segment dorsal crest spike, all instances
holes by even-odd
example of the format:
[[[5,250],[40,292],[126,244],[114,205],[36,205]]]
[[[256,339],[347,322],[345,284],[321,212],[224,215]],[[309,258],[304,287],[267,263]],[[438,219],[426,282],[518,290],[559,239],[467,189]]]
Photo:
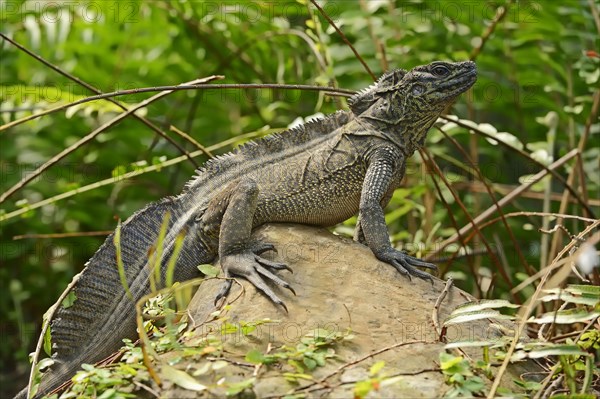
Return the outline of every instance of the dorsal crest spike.
[[[216,157],[206,162],[203,167],[197,169],[195,177],[187,182],[181,195],[184,195],[195,187],[199,187],[213,177],[225,171],[245,163],[248,159],[261,158],[276,153],[307,143],[316,138],[332,134],[335,130],[344,125],[353,117],[348,111],[338,111],[330,115],[320,118],[312,119],[303,124],[281,132],[271,134],[260,139],[244,143],[230,152]]]

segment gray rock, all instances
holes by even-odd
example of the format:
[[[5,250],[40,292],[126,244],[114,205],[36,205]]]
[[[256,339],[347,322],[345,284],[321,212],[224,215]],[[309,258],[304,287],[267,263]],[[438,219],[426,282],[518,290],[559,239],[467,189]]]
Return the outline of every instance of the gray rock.
[[[307,391],[309,397],[353,397],[354,382],[369,379],[369,369],[375,362],[386,361],[382,373],[388,376],[398,376],[391,385],[382,384],[378,391],[373,391],[366,397],[407,398],[439,398],[449,389],[439,368],[439,353],[443,351],[444,343],[438,341],[432,320],[434,304],[444,287],[444,282],[436,278],[433,285],[429,282],[414,277],[411,282],[390,266],[377,260],[366,246],[332,234],[328,230],[296,225],[272,224],[257,229],[253,236],[274,244],[279,252],[270,259],[291,265],[295,273],[283,271],[277,274],[291,284],[298,296],[280,287],[275,288],[288,307],[289,313],[273,304],[245,281],[240,281],[244,290],[236,283],[228,299],[232,302],[227,321],[232,324],[268,318],[279,322],[260,326],[249,336],[240,336],[225,343],[229,352],[239,355],[239,361],[245,364],[244,355],[251,349],[266,351],[269,344],[274,348],[284,345],[294,345],[308,332],[317,328],[324,328],[337,332],[352,330],[355,338],[336,345],[337,359],[329,360],[324,367],[318,367],[310,373],[316,381],[330,375],[322,384],[313,385]],[[257,380],[252,391],[246,390],[247,395],[259,397],[282,396],[312,383],[306,380],[294,385],[282,378],[282,370],[269,366],[263,366],[256,375]],[[211,319],[211,313],[216,310],[212,303],[222,281],[211,280],[203,283],[187,309],[197,325]],[[498,331],[486,320],[458,325],[447,330],[449,341],[494,339]],[[444,320],[454,308],[473,297],[453,286],[439,310],[440,323]],[[255,371],[254,367],[232,365],[219,370],[226,382],[247,380]],[[512,381],[522,372],[511,365],[502,385],[518,392]],[[476,360],[481,358],[482,349],[472,349],[465,351]],[[400,343],[404,344],[372,356],[370,354]],[[224,395],[225,391],[211,389],[209,396]],[[211,322],[199,328],[218,327],[218,323]],[[510,323],[503,323],[505,327],[511,328]]]

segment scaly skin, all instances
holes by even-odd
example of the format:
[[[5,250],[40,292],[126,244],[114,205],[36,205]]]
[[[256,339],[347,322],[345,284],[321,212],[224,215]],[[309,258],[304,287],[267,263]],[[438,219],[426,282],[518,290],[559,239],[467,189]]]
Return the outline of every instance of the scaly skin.
[[[290,268],[286,265],[266,260],[259,254],[274,248],[270,244],[250,241],[251,229],[268,222],[289,222],[331,227],[359,212],[359,218],[355,238],[369,246],[376,258],[393,265],[402,275],[431,279],[430,275],[416,267],[435,269],[433,265],[402,253],[390,245],[383,209],[404,176],[406,159],[423,144],[428,130],[447,106],[476,82],[476,70],[473,62],[450,63],[436,62],[407,71],[397,70],[386,74],[374,85],[356,94],[350,101],[351,111],[336,113],[326,118],[246,145],[231,153],[208,162],[188,184],[182,194],[151,204],[128,219],[121,228],[121,249],[128,283],[135,300],[150,292],[148,278],[155,265],[160,265],[162,278],[177,236],[182,232],[186,234],[175,272],[175,281],[183,281],[196,277],[196,265],[213,262],[218,254],[225,277],[244,277],[274,302],[285,307],[283,302],[265,281],[294,290],[273,271]],[[117,272],[115,247],[112,234],[87,264],[74,290],[77,299],[71,308],[58,308],[51,325],[55,364],[43,378],[36,398],[51,391],[73,375],[82,362],[91,363],[97,362],[120,348],[123,338],[135,337],[135,302],[126,296]],[[161,224],[168,213],[170,217],[162,253],[159,258],[156,243]],[[226,296],[231,286],[230,279],[222,287],[217,300]],[[26,397],[24,390],[16,397]]]

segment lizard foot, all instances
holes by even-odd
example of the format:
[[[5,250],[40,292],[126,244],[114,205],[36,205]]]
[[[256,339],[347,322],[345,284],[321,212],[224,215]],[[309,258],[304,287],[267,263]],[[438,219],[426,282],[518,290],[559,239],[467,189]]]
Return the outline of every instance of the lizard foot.
[[[390,249],[377,257],[383,261],[390,264],[403,275],[407,276],[410,280],[412,275],[425,280],[429,280],[433,285],[433,280],[430,274],[417,269],[416,267],[423,267],[436,271],[438,270],[437,266],[406,254],[406,253],[390,248]]]
[[[256,254],[274,249],[271,244],[260,244],[258,245],[253,245],[252,249],[238,254],[233,254],[225,256],[221,259],[221,264],[226,277],[242,277],[246,279],[272,301],[276,304],[282,306],[287,312],[287,308],[285,304],[273,291],[265,282],[265,279],[270,280],[280,286],[289,289],[295,296],[296,294],[292,287],[285,281],[270,271],[273,270],[292,270],[287,264],[270,261]],[[233,280],[226,280],[215,299],[215,304],[221,299],[227,296],[233,283]]]

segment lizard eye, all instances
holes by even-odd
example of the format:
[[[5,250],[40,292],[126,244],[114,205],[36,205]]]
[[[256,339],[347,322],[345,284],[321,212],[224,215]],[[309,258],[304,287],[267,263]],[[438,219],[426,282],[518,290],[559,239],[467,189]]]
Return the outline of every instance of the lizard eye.
[[[412,91],[413,95],[420,95],[424,93],[425,91],[425,87],[422,85],[418,84],[414,86],[413,85]]]
[[[445,66],[441,65],[437,65],[431,69],[431,73],[436,76],[441,77],[447,76],[450,72],[449,69]]]

